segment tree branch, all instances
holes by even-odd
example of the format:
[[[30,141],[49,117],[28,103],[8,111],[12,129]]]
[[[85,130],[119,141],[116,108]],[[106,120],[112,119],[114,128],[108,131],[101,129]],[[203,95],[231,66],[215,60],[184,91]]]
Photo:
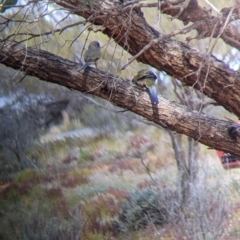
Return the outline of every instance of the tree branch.
[[[156,107],[152,106],[147,93],[132,86],[130,80],[125,80],[115,76],[93,68],[89,68],[82,72],[77,71],[77,64],[73,62],[57,56],[46,51],[40,50],[34,47],[30,47],[26,50],[25,46],[11,41],[4,42],[0,42],[0,58],[5,65],[15,69],[22,69],[26,74],[38,77],[43,80],[61,85],[86,93],[98,96],[109,101],[118,106],[129,110],[163,127],[179,133],[187,135],[204,144],[210,147],[222,150],[240,156],[240,142],[234,142],[228,135],[227,128],[232,125],[232,122],[220,120],[191,110],[175,102],[171,102],[160,96],[159,97],[159,103]]]
[[[240,117],[240,110],[239,106],[240,98],[240,72],[236,72],[229,68],[229,66],[211,55],[206,56],[191,48],[187,45],[177,41],[169,39],[165,39],[153,44],[138,56],[137,60],[154,67],[159,70],[164,71],[169,75],[180,80],[188,85],[192,86],[217,102],[228,110]],[[108,9],[113,7],[113,3],[99,0],[95,0],[94,5],[92,9],[81,10],[77,11],[77,7],[73,5],[74,12],[79,15],[84,17],[94,24],[103,26],[103,33],[114,39],[115,41],[133,56],[137,54],[154,39],[160,40],[161,34],[149,25],[146,22],[142,12],[138,9],[131,9],[131,12],[127,12],[116,15],[104,14],[104,9]],[[62,1],[58,0],[57,3],[68,8],[72,5],[70,0],[66,0]],[[190,4],[192,9],[196,1],[191,0]],[[188,7],[183,10],[184,12]],[[179,18],[184,14],[182,13]]]
[[[234,6],[229,8],[222,9],[221,16],[219,13],[217,17],[213,16],[211,11],[198,5],[198,0],[191,0],[187,6],[183,9],[182,9],[181,13],[177,18],[182,21],[185,25],[191,22],[195,23],[200,21],[202,23],[196,27],[198,34],[198,39],[202,38],[211,37],[215,38],[219,35],[222,26],[222,22],[225,22],[227,18],[230,11],[232,11],[231,17],[231,21],[239,20],[240,16],[239,11],[239,5]],[[226,43],[240,50],[240,40],[239,25],[233,24],[228,24],[223,33],[221,37]],[[166,14],[170,15],[174,17],[179,13],[181,9],[178,3],[179,1],[174,0],[168,1],[164,1],[161,5],[161,11]]]

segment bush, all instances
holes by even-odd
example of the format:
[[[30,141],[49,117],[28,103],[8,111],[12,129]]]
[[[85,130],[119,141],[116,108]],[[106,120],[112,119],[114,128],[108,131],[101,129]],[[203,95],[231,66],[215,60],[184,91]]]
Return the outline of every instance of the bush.
[[[24,202],[20,202],[17,204],[12,206],[8,209],[6,209],[5,216],[0,222],[1,226],[0,233],[0,239],[32,239],[36,240],[45,239],[57,239],[61,240],[70,239],[79,239],[81,234],[81,229],[82,225],[81,216],[78,210],[73,211],[70,213],[70,217],[54,216],[47,216],[43,213],[46,212],[48,208],[47,205],[34,203],[33,205],[25,204]]]
[[[43,177],[43,174],[38,171],[34,169],[27,169],[18,173],[14,179],[14,182],[17,184],[27,184],[25,183],[34,184],[39,183]]]
[[[154,191],[150,189],[146,189],[142,190],[138,190],[132,193],[128,199],[123,205],[123,210],[118,219],[117,224],[119,230],[123,232],[130,230],[137,230],[144,227],[149,223],[152,223],[157,225],[165,223],[167,218],[167,213],[165,208],[161,207],[159,202],[159,198],[158,194]]]

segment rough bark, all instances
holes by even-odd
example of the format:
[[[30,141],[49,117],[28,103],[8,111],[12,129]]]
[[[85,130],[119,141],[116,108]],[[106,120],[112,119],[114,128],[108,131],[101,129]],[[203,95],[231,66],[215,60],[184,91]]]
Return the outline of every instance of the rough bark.
[[[161,8],[162,12],[171,16],[176,17],[180,20],[186,25],[190,22],[194,23],[198,23],[194,29],[196,30],[198,34],[195,38],[200,39],[208,37],[217,38],[217,37],[221,38],[228,44],[240,50],[240,35],[239,26],[235,24],[229,24],[223,29],[224,24],[226,21],[229,23],[236,21],[240,18],[240,8],[239,4],[232,7],[222,9],[220,13],[213,15],[212,9],[207,9],[200,6],[199,5],[197,0],[190,0],[188,4],[184,4],[188,1],[184,0],[179,3],[179,0],[169,0],[171,1],[161,3]],[[229,20],[228,18],[228,14],[230,14]]]
[[[94,24],[103,26],[102,31],[115,41],[131,54],[135,55],[153,40],[157,40],[154,44],[140,55],[137,60],[150,65],[159,70],[165,71],[168,75],[172,76],[197,89],[214,100],[229,111],[240,117],[240,109],[239,105],[240,99],[240,72],[231,70],[228,65],[217,59],[211,55],[205,55],[200,53],[196,50],[191,49],[188,45],[163,36],[149,25],[147,23],[140,9],[132,9],[121,11],[121,7],[116,9],[112,2],[95,0],[93,9],[87,8],[83,10],[80,0],[77,5],[73,5],[70,0],[63,1],[54,1],[58,4],[67,8],[77,14],[84,17]]]
[[[26,74],[38,77],[42,80],[62,85],[86,93],[95,95],[107,100],[118,106],[129,110],[161,126],[185,135],[189,136],[211,148],[220,149],[240,156],[240,143],[232,140],[228,137],[227,129],[232,123],[217,119],[187,108],[175,102],[171,102],[160,96],[159,97],[159,104],[155,107],[152,106],[147,93],[132,86],[130,80],[125,80],[110,74],[92,68],[86,69],[83,73],[77,71],[77,64],[57,56],[33,47],[27,48],[27,55],[25,46],[8,41],[4,43],[0,42],[0,59],[5,65],[15,69],[22,69]]]

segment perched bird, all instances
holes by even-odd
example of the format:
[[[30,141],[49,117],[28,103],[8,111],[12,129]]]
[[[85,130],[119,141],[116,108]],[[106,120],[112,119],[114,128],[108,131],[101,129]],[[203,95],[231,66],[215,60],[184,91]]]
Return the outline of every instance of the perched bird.
[[[84,55],[84,59],[85,63],[79,70],[80,71],[82,71],[89,66],[93,64],[97,67],[97,62],[100,58],[101,57],[100,44],[98,41],[94,41],[90,43],[88,48]]]
[[[158,104],[157,89],[156,90],[157,77],[154,73],[153,71],[146,69],[141,69],[137,74],[132,80],[132,82],[142,88],[146,88],[147,91],[149,95],[151,100],[154,104]]]

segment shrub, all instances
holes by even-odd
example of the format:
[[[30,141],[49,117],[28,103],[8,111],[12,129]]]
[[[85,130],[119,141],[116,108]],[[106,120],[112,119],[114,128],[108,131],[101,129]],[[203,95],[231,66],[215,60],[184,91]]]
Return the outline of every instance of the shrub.
[[[75,168],[68,172],[68,174],[66,176],[64,181],[62,181],[63,186],[66,188],[69,182],[69,185],[75,185],[76,182],[76,185],[80,185],[87,184],[89,182],[89,178],[92,174],[91,170],[90,170],[86,168]]]
[[[82,216],[84,221],[83,232],[83,239],[101,239],[101,237],[105,237],[102,239],[109,239],[108,237],[117,235],[118,231],[115,224],[118,215],[121,210],[120,203],[118,199],[113,195],[109,193],[104,194],[97,194],[86,201],[82,206]]]
[[[166,222],[167,216],[166,210],[161,206],[158,200],[159,196],[156,192],[150,189],[143,190],[138,190],[132,193],[128,199],[123,205],[123,210],[118,219],[117,224],[119,230],[125,232],[129,230],[137,230],[144,227],[149,223],[157,224],[162,224]]]
[[[63,190],[59,187],[55,187],[55,188],[46,189],[45,192],[46,199],[48,204],[52,210],[52,214],[56,216],[62,215],[67,216],[69,213],[67,207],[67,203],[62,191]]]
[[[111,235],[110,233],[102,234],[103,233],[89,232],[84,235],[84,240],[103,240],[110,239]]]
[[[68,178],[64,180],[61,184],[62,187],[67,188],[74,188],[78,186],[83,184],[87,184],[89,182],[88,178],[84,177],[78,178],[80,177],[76,178],[78,177],[70,177],[72,178]]]
[[[25,183],[37,183],[39,180],[40,175],[38,171],[34,169],[27,169],[25,170],[24,170],[17,174],[17,175],[14,180],[14,182],[19,184],[20,183],[24,184]]]
[[[92,155],[91,149],[87,148],[82,148],[79,153],[79,158],[77,162],[78,162],[78,164],[84,163],[89,161],[93,159],[92,158],[91,153]]]
[[[72,217],[47,216],[43,213],[46,212],[46,206],[36,202],[32,205],[27,204],[27,207],[24,202],[20,202],[16,205],[12,205],[10,209],[6,209],[7,213],[0,221],[1,226],[0,231],[0,239],[33,239],[37,240],[44,239],[57,239],[61,240],[70,239],[80,239],[82,222],[80,214],[78,210],[72,211],[70,215]]]

